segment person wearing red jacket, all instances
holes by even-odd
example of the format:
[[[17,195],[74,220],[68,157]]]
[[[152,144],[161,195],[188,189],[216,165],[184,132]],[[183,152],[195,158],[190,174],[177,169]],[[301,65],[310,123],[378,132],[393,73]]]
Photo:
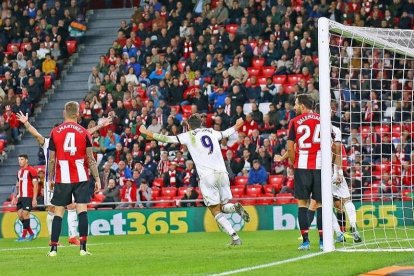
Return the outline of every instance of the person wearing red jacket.
[[[9,124],[10,129],[11,131],[11,135],[14,143],[15,142],[19,140],[19,129],[20,123],[17,118],[15,114],[12,112],[10,104],[5,107],[5,113],[4,111],[3,116],[5,123]]]
[[[130,208],[134,206],[137,200],[137,188],[135,184],[133,183],[133,179],[128,178],[127,180],[126,178],[126,183],[122,188],[120,192],[122,204],[119,205],[118,208]]]

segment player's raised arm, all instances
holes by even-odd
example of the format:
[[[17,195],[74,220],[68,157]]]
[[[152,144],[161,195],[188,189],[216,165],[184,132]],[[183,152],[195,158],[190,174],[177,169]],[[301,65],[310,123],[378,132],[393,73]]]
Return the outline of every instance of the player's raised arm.
[[[139,129],[140,133],[146,135],[147,137],[147,139],[152,139],[165,143],[169,143],[176,144],[180,143],[177,137],[178,136],[168,136],[156,133],[154,133],[146,128],[144,125],[141,125]]]
[[[28,115],[26,112],[26,115],[24,114],[20,111],[19,113],[16,113],[16,115],[18,119],[25,127],[34,138],[36,139],[40,146],[44,145],[45,139],[30,123],[28,119]]]
[[[101,122],[96,125],[97,126],[88,129],[87,131],[91,134],[92,134],[100,129],[109,125],[112,124],[113,119],[112,116],[108,116],[107,118],[102,118]]]
[[[243,126],[244,122],[243,118],[238,118],[235,124],[235,125],[229,128],[224,131],[221,132],[221,133],[224,139],[230,136],[235,132],[241,127]]]

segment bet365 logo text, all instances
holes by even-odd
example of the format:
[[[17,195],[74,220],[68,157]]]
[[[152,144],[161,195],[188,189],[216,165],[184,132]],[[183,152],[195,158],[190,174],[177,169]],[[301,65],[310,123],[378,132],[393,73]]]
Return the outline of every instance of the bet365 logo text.
[[[38,236],[41,230],[41,223],[38,217],[32,214],[30,214],[30,226],[36,238]],[[23,228],[22,222],[18,219],[16,219],[14,225],[14,229],[17,236],[20,237],[22,236]]]

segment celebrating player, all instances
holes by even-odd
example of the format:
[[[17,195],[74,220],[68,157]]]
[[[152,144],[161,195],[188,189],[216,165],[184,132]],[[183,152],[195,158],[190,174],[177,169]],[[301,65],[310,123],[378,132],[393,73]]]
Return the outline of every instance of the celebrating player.
[[[20,169],[17,174],[18,180],[16,184],[16,196],[13,200],[13,205],[16,204],[17,208],[17,212],[19,219],[23,225],[23,229],[22,236],[17,239],[17,241],[29,241],[34,240],[35,236],[30,226],[30,212],[32,208],[37,206],[38,182],[38,178],[36,169],[28,165],[28,156],[24,154],[18,155],[18,161]],[[27,233],[29,235],[26,239]],[[17,204],[15,203],[17,198]]]
[[[232,198],[228,175],[221,152],[219,141],[224,138],[229,137],[243,125],[243,119],[238,119],[233,127],[221,132],[208,128],[202,128],[202,120],[199,114],[194,114],[186,121],[189,131],[175,136],[167,136],[151,132],[142,125],[139,131],[150,139],[154,139],[166,143],[180,143],[187,146],[195,164],[198,173],[200,178],[200,188],[205,203],[215,218],[217,222],[232,238],[230,245],[242,245],[241,240],[232,226],[223,213],[232,213],[236,212],[247,222],[250,220],[249,215],[245,210],[240,203],[228,203]]]
[[[48,167],[47,169],[49,155],[48,150],[49,142],[50,138],[45,138],[30,124],[29,119],[27,113],[25,116],[21,111],[15,115],[18,119],[25,127],[29,132],[37,141],[40,147],[42,147],[46,161],[46,173],[48,172]],[[76,237],[77,233],[78,223],[75,204],[72,203],[67,206],[68,214],[67,216],[68,230],[69,237],[68,242],[75,245],[80,245],[79,241]],[[54,206],[50,204],[53,194],[53,190],[49,189],[48,177],[47,173],[45,179],[44,188],[44,203],[47,207],[47,217],[46,222],[49,235],[51,235],[53,216],[54,218]],[[109,117],[103,119],[98,125],[87,130],[91,134],[103,127],[111,124],[113,118]]]
[[[321,161],[320,138],[320,119],[319,114],[312,112],[313,100],[307,95],[300,95],[296,98],[294,108],[297,116],[290,121],[289,126],[287,146],[289,161],[294,167],[295,191],[295,198],[298,199],[298,217],[303,243],[299,246],[299,250],[310,250],[310,242],[308,237],[309,227],[307,212],[310,198],[316,200],[317,204],[317,227],[319,231],[320,242],[319,243],[320,249],[323,249],[322,220],[322,211],[321,204],[322,200],[321,187]]]
[[[95,181],[95,190],[99,190],[100,182],[96,162],[94,157],[90,138],[87,130],[77,123],[79,115],[79,103],[71,101],[65,104],[64,115],[64,123],[52,129],[50,137],[49,146],[48,178],[50,187],[54,187],[54,194],[51,202],[55,207],[55,215],[52,222],[51,249],[47,256],[56,257],[63,215],[66,206],[72,202],[72,194],[74,198],[78,215],[80,243],[80,256],[92,255],[86,247],[88,232],[88,228],[87,205],[90,201],[91,197],[89,190],[89,182],[88,167]]]

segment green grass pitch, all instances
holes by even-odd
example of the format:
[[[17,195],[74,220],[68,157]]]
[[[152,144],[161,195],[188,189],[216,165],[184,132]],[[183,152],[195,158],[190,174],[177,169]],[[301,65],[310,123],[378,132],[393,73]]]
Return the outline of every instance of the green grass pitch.
[[[348,253],[338,252],[317,255],[303,260],[291,261],[291,259],[320,252],[317,245],[316,231],[311,232],[311,250],[306,252],[296,251],[299,244],[298,238],[298,231],[258,231],[256,232],[242,232],[243,246],[235,248],[228,247],[229,238],[224,233],[201,233],[154,235],[120,236],[94,236],[89,239],[89,249],[94,255],[85,257],[79,257],[79,248],[75,246],[68,246],[66,236],[61,239],[64,246],[59,248],[58,256],[54,258],[45,257],[49,249],[47,245],[48,240],[43,238],[28,242],[18,243],[9,239],[0,240],[0,275],[180,275],[210,275],[266,264],[289,260],[289,262],[236,274],[238,275],[355,275],[382,267],[393,265],[414,265],[413,252],[395,253],[380,252],[370,253]]]

